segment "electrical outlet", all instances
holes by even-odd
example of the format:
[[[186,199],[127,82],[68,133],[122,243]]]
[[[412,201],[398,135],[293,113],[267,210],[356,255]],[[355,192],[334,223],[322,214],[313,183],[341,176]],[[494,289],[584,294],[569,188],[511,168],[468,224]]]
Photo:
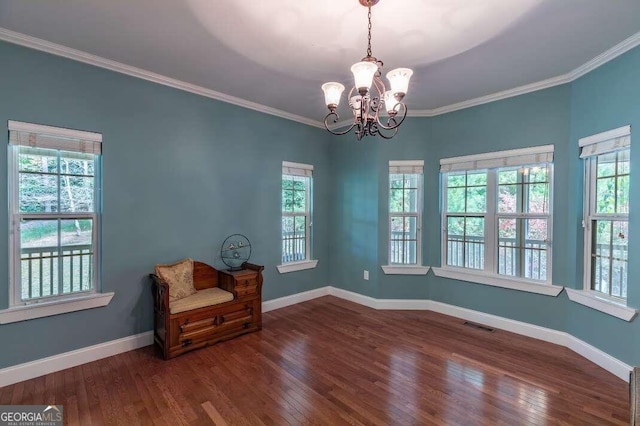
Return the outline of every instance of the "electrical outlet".
[[[364,280],[369,280],[369,271],[365,270],[364,271],[364,272],[363,276]]]

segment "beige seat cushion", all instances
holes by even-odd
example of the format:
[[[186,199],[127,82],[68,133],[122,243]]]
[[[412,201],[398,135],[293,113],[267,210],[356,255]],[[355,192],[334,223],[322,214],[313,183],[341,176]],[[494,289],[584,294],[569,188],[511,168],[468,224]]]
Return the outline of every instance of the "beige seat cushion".
[[[174,264],[156,265],[155,270],[157,275],[168,284],[169,290],[169,301],[173,302],[197,293],[193,283],[193,261],[190,259],[185,259]]]
[[[217,287],[213,287],[197,291],[196,293],[176,301],[170,303],[170,313],[175,314],[208,306],[224,303],[234,299],[233,293],[224,290]]]

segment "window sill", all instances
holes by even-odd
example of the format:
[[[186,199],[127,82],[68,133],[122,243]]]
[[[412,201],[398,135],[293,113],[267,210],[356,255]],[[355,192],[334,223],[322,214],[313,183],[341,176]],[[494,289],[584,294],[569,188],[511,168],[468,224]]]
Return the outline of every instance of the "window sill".
[[[107,306],[115,294],[111,292],[109,293],[104,293],[85,295],[52,301],[46,301],[29,305],[16,306],[4,310],[0,310],[0,324],[5,324],[62,314],[77,311]]]
[[[540,284],[522,280],[504,278],[493,275],[481,273],[475,273],[447,268],[436,268],[432,268],[435,275],[439,277],[449,278],[486,285],[516,290],[545,295],[556,297],[563,290],[562,286],[551,285],[547,284]]]
[[[286,273],[304,270],[316,268],[318,260],[312,260],[306,261],[293,262],[277,265],[277,269],[281,274]]]
[[[632,321],[637,314],[636,310],[627,306],[622,303],[617,302],[598,295],[594,292],[586,290],[579,290],[567,288],[566,291],[570,300],[574,302],[591,308],[613,316],[628,322]]]
[[[428,266],[421,266],[399,265],[384,265],[380,266],[386,275],[426,275],[431,267]]]

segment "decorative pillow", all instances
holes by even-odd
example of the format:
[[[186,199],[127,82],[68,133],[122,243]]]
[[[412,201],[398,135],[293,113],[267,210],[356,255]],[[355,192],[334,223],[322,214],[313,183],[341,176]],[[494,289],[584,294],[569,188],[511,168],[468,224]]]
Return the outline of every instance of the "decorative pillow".
[[[157,275],[168,284],[169,290],[169,301],[172,302],[194,294],[196,290],[193,283],[193,261],[190,259],[185,259],[174,264],[156,265],[155,270]]]

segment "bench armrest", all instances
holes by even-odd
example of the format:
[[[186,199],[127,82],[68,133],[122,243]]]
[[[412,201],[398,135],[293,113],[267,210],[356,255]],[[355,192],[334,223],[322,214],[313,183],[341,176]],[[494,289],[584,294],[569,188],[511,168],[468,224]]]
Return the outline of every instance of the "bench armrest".
[[[155,274],[151,274],[149,275],[152,280],[152,291],[154,299],[154,309],[160,313],[164,314],[169,312],[169,288],[167,283],[161,278]]]

